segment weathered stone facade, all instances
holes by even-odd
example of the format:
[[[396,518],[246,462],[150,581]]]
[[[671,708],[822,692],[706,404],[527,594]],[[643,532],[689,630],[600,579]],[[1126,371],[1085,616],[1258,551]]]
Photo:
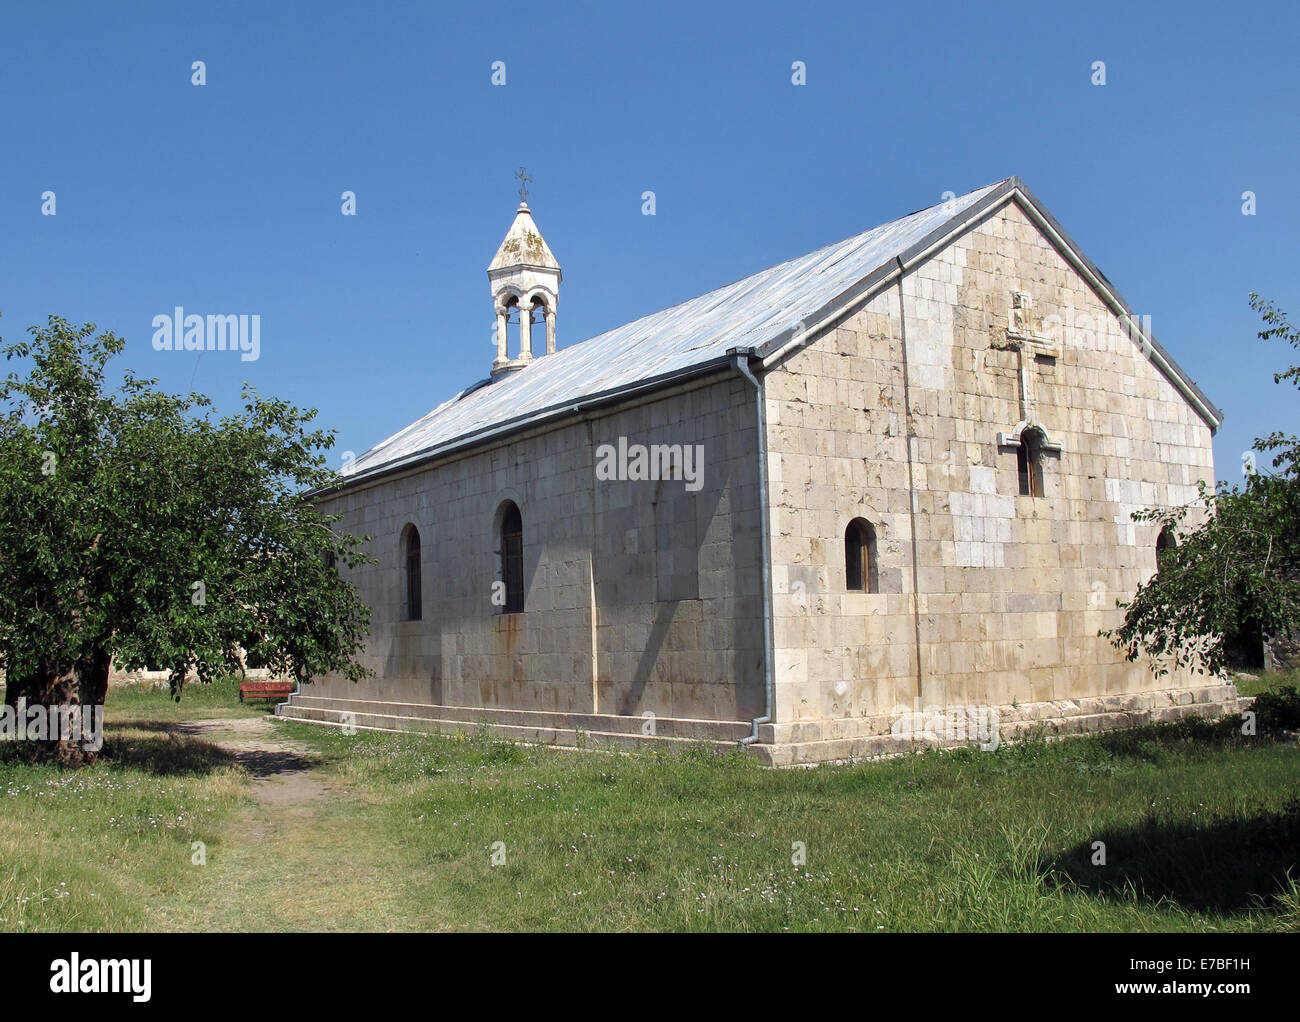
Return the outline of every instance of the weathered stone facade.
[[[352,578],[373,610],[372,635],[363,661],[380,675],[358,687],[340,679],[323,679],[310,694],[450,706],[737,721],[762,713],[763,690],[756,425],[749,385],[735,376],[559,426],[366,487],[352,488],[322,507],[346,514],[341,528],[376,538],[368,550],[379,562],[357,570]],[[623,435],[647,444],[680,443],[683,435],[704,446],[707,458],[700,491],[688,494],[683,481],[595,481],[595,451]],[[520,508],[524,527],[525,613],[504,615],[492,601],[492,584],[501,579],[498,508],[509,499]],[[401,620],[403,571],[399,537],[409,523],[420,529],[424,584],[422,620]],[[672,556],[691,561],[698,579],[695,598],[658,600],[657,577]]]
[[[770,374],[767,380],[768,445],[772,486],[777,698],[777,736],[809,733],[802,722],[823,722],[825,738],[853,732],[848,720],[896,715],[893,707],[1026,703],[1135,693],[1159,687],[1147,666],[1123,661],[1098,632],[1119,622],[1115,599],[1128,596],[1156,567],[1156,527],[1132,523],[1130,513],[1144,507],[1185,503],[1195,496],[1197,480],[1213,481],[1211,430],[1144,354],[1107,307],[1016,204],[1009,202]],[[1043,497],[1019,496],[1016,455],[997,443],[1021,418],[1017,354],[995,346],[1006,331],[1013,292],[1028,291],[1044,317],[1062,324],[1058,358],[1034,360],[1038,422],[1063,449],[1045,461]],[[877,523],[882,571],[880,594],[844,592],[843,530],[854,516]]]
[[[924,254],[782,350],[749,380],[740,365],[578,414],[348,489],[323,501],[354,532],[371,535],[378,562],[353,576],[375,613],[366,660],[380,675],[358,686],[327,678],[282,713],[332,722],[349,708],[362,726],[438,729],[486,721],[521,739],[568,742],[589,731],[618,744],[681,738],[729,742],[754,732],[753,750],[770,763],[793,763],[885,754],[918,741],[898,731],[900,716],[929,707],[992,707],[998,735],[1014,737],[1030,725],[1078,730],[1234,708],[1236,692],[1221,680],[1178,673],[1157,680],[1147,665],[1127,662],[1097,633],[1120,620],[1115,604],[1156,568],[1156,530],[1129,518],[1142,507],[1187,502],[1201,480],[1213,482],[1212,423],[1146,339],[1128,325],[1017,191],[972,217]],[[648,443],[703,445],[703,486],[694,494],[676,482],[596,480],[595,450],[621,437]],[[498,508],[508,499],[523,513],[527,600],[524,614],[499,614],[488,597],[500,571]],[[400,534],[409,523],[421,530],[424,571],[424,619],[402,622]],[[847,592],[845,533],[854,518],[875,527],[874,592]],[[1017,445],[1041,438],[1041,496],[1021,496]],[[695,578],[696,589],[666,591],[663,578]],[[770,550],[767,600],[762,551]]]

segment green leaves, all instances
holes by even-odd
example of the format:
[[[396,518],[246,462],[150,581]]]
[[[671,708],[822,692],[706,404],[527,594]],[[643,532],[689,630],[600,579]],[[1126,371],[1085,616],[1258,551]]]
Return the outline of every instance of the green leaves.
[[[1253,450],[1266,455],[1273,470],[1250,473],[1243,487],[1221,485],[1212,492],[1202,483],[1199,498],[1188,507],[1144,511],[1134,515],[1135,520],[1152,522],[1175,531],[1179,545],[1161,552],[1158,572],[1138,589],[1132,602],[1119,604],[1127,612],[1120,628],[1103,632],[1131,661],[1144,653],[1153,658],[1157,675],[1184,665],[1216,673],[1226,667],[1226,637],[1248,630],[1275,637],[1300,628],[1300,439],[1277,433],[1255,440]],[[1300,333],[1273,304],[1252,293],[1250,301],[1267,325],[1259,334],[1262,339],[1282,338],[1300,349]],[[1274,377],[1300,384],[1300,365]]]
[[[362,539],[337,533],[302,494],[338,482],[324,461],[333,434],[309,428],[315,413],[246,389],[242,412],[218,418],[203,395],[173,396],[154,389],[155,382],[125,372],[115,392],[106,389],[106,368],[124,343],[113,335],[51,316],[45,328],[31,328],[31,339],[0,348],[8,360],[26,362],[28,374],[11,373],[0,386],[0,665],[13,676],[29,673],[42,664],[76,662],[96,650],[110,650],[123,668],[170,667],[179,681],[187,668],[238,670],[240,647],[259,663],[304,679],[333,670],[355,679],[367,673],[354,660],[366,633],[369,612],[353,587],[324,565],[325,553],[349,566],[365,562]]]
[[[1262,339],[1281,338],[1300,350],[1300,330],[1290,325],[1285,313],[1277,308],[1273,302],[1264,300],[1256,292],[1251,292],[1249,300],[1252,309],[1260,313],[1261,317],[1268,326],[1257,335]],[[1300,387],[1300,366],[1295,366],[1274,376],[1275,383],[1287,380]]]

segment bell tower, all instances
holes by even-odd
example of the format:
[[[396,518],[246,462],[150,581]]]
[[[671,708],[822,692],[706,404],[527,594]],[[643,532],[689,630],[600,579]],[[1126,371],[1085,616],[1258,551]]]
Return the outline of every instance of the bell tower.
[[[545,330],[545,354],[552,354],[556,347],[555,321],[561,277],[560,266],[537,228],[526,200],[529,179],[523,167],[515,176],[521,179],[520,202],[514,221],[488,268],[488,273],[497,324],[496,333],[497,353],[491,369],[492,378],[524,368],[534,359],[533,343],[534,329],[539,327]],[[519,351],[512,359],[508,350],[508,328],[513,321],[518,323]]]

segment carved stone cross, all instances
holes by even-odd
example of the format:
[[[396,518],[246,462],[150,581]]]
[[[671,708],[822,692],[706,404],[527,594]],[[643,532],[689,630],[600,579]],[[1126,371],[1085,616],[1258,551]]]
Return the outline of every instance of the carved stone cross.
[[[1023,292],[1012,292],[1012,306],[1004,341],[995,341],[993,347],[1005,350],[1015,350],[1018,354],[1018,368],[1021,420],[1029,422],[1037,421],[1034,357],[1041,356],[1056,358],[1060,355],[1059,345],[1055,339],[1038,332],[1035,327],[1031,296]]]

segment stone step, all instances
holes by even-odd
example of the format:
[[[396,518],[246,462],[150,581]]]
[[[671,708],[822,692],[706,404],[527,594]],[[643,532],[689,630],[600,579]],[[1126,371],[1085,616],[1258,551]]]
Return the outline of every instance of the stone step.
[[[595,730],[538,725],[521,725],[483,722],[488,734],[494,739],[515,741],[525,744],[600,749],[605,748],[626,750],[635,748],[701,746],[720,752],[735,751],[737,741],[701,739],[659,734],[652,736],[634,732]],[[326,707],[282,704],[276,707],[276,715],[283,719],[336,727],[351,726],[358,730],[404,733],[453,734],[480,726],[480,722],[421,716],[344,711]],[[344,719],[343,712],[351,712],[353,717]]]
[[[934,738],[904,733],[894,734],[850,736],[817,740],[753,744],[749,750],[767,766],[806,766],[814,764],[886,759],[932,749],[951,749],[980,747],[977,738],[956,739]],[[1013,743],[1039,737],[1047,741],[1065,740],[1106,731],[1201,717],[1213,718],[1239,711],[1235,700],[1231,705],[1201,702],[1144,709],[1080,714],[1064,717],[1003,722],[999,726],[999,743]]]
[[[394,717],[433,719],[475,726],[479,724],[543,728],[550,730],[618,733],[642,737],[648,718],[607,714],[590,714],[496,708],[466,707],[315,696],[299,692],[289,699],[291,706]],[[735,742],[752,734],[752,724],[746,721],[722,721],[685,718],[655,717],[653,723],[655,737],[702,741]]]
[[[887,735],[830,739],[808,742],[793,742],[774,744],[755,743],[747,748],[766,766],[780,767],[811,766],[823,763],[856,762],[866,760],[882,760],[915,753],[931,748],[953,748],[970,744],[931,740],[908,735]]]

